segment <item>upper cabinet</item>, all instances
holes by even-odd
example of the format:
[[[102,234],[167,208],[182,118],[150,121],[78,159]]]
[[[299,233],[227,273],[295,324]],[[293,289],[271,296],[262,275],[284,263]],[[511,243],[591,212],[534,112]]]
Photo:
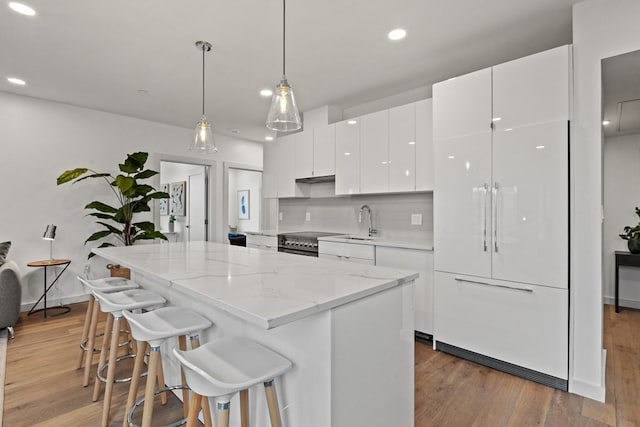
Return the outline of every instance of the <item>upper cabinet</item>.
[[[306,178],[335,175],[335,125],[331,124],[304,131],[295,135],[297,138],[295,148],[295,178]]]
[[[389,160],[388,164],[389,174],[389,183],[388,188],[390,192],[399,192],[414,191],[416,187],[416,104],[412,103],[405,105],[393,108],[389,110]]]
[[[352,119],[336,123],[335,128],[336,141],[335,148],[335,163],[336,167],[335,180],[335,195],[348,195],[360,193],[360,121],[356,119]]]
[[[415,191],[433,191],[434,185],[433,154],[433,108],[432,99],[425,99],[415,103]]]
[[[361,178],[360,183],[361,193],[382,193],[389,192],[389,111],[386,110],[366,115],[360,117],[360,151],[361,163],[360,168]]]
[[[263,150],[263,196],[266,198],[280,198],[305,197],[302,185],[295,182],[295,152],[298,134],[293,134],[278,138],[274,141],[265,143]]]

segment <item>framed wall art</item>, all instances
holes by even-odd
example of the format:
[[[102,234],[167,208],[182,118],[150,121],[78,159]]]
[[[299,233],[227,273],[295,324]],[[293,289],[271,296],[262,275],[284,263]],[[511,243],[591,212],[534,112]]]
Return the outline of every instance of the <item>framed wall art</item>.
[[[170,214],[178,216],[186,216],[186,180],[181,182],[175,182],[170,184],[170,191],[171,199]]]
[[[161,216],[164,216],[169,215],[169,199],[160,199],[159,204],[159,212]],[[161,184],[160,192],[164,192],[169,194],[169,184]]]
[[[238,190],[238,219],[248,220],[250,217],[249,190]]]

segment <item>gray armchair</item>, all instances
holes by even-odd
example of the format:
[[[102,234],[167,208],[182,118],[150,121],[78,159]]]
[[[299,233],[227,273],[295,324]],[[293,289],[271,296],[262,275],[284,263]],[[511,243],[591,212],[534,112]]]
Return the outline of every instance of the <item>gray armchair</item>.
[[[0,329],[8,328],[11,338],[14,338],[14,332],[13,327],[19,317],[21,304],[21,284],[20,275],[17,264],[13,261],[8,261],[0,267]]]

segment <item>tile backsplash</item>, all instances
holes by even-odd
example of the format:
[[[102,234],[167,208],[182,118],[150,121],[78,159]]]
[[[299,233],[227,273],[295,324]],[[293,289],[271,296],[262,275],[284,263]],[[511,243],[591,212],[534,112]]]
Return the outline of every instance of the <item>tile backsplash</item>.
[[[407,194],[372,195],[359,195],[339,197],[328,197],[297,199],[279,199],[278,213],[283,217],[278,222],[278,231],[328,231],[349,234],[356,234],[365,235],[368,231],[368,221],[366,215],[363,215],[362,222],[358,222],[360,207],[365,204],[371,208],[374,228],[378,230],[377,236],[387,238],[408,238],[413,239],[430,238],[433,233],[433,193],[413,193]],[[422,215],[422,225],[411,225],[411,218],[412,214]]]

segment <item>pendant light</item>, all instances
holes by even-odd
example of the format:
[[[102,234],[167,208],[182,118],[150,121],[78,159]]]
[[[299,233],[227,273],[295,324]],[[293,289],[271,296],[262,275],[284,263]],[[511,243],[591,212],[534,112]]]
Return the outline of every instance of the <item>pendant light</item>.
[[[202,51],[202,116],[195,129],[193,138],[189,148],[192,151],[200,153],[213,153],[218,151],[214,141],[210,123],[208,121],[205,115],[205,54],[212,49],[212,45],[208,42],[204,41],[197,41],[195,45],[197,49]]]
[[[271,130],[285,132],[299,130],[302,126],[302,122],[295,101],[293,91],[287,80],[285,70],[285,29],[286,7],[285,0],[283,0],[283,53],[282,57],[283,61],[283,73],[281,81],[276,87],[273,93],[271,105],[266,122],[266,127]]]

